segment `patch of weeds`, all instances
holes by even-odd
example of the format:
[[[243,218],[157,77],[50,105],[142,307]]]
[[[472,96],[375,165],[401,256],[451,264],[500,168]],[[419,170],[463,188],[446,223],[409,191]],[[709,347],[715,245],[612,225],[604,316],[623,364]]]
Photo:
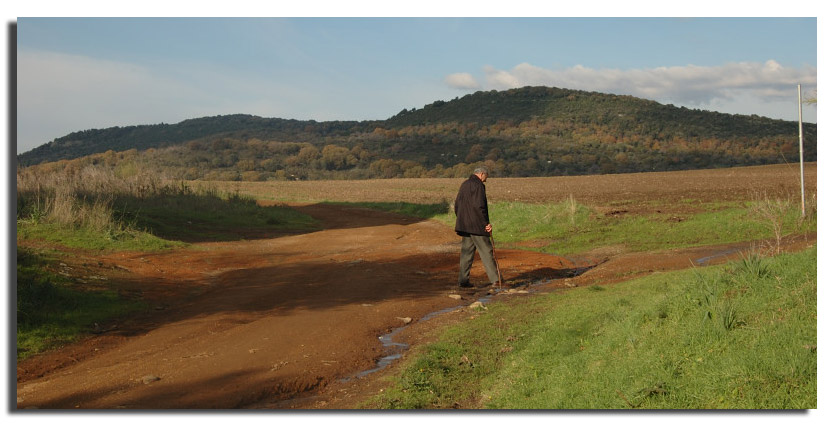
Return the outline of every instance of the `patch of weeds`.
[[[745,275],[750,278],[757,279],[768,277],[770,274],[769,262],[758,253],[754,251],[750,251],[743,257],[737,265],[737,272]]]
[[[745,323],[740,320],[738,310],[734,301],[734,297],[737,293],[733,285],[733,277],[729,277],[715,274],[708,275],[696,274],[695,277],[700,294],[697,298],[697,303],[703,311],[702,321],[706,324],[710,324],[715,326],[717,331],[730,331]]]

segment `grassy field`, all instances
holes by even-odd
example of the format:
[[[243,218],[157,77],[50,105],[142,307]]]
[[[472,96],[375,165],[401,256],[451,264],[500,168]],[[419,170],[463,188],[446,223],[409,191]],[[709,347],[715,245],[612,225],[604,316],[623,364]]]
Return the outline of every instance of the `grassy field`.
[[[490,177],[486,183],[489,202],[558,203],[573,197],[581,204],[592,207],[604,213],[615,210],[635,213],[668,209],[672,211],[691,212],[701,210],[701,205],[722,202],[750,201],[765,193],[772,198],[796,198],[800,188],[799,165],[791,164],[693,171],[529,178],[512,178]],[[277,181],[261,182],[195,181],[187,183],[197,189],[206,186],[228,193],[246,194],[264,200],[315,202],[331,201],[346,202],[401,202],[419,204],[449,203],[454,200],[459,186],[466,176],[458,178],[388,179],[357,181]],[[817,163],[806,163],[805,170],[807,196],[816,193]]]
[[[752,255],[742,261],[723,266],[655,275],[611,286],[596,286],[491,305],[474,319],[441,333],[437,342],[414,350],[408,361],[389,380],[392,386],[367,404],[368,408],[587,409],[804,409],[817,407],[817,313],[816,248],[800,253],[768,258]]]

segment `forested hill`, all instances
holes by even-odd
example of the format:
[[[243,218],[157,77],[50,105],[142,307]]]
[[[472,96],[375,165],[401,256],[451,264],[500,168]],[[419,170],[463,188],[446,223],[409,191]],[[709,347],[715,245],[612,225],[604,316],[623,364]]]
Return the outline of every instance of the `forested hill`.
[[[290,120],[277,118],[264,118],[250,115],[238,114],[190,119],[174,124],[143,125],[79,131],[67,135],[18,156],[20,165],[29,165],[64,159],[71,159],[108,151],[123,151],[131,149],[143,150],[177,145],[211,136],[241,138],[253,137],[257,138],[296,141],[301,141],[329,135],[343,135],[367,130],[372,125],[361,122],[325,122]]]
[[[69,164],[104,163],[117,167],[132,164],[127,170],[151,169],[176,179],[355,179],[385,177],[459,176],[476,163],[487,163],[497,176],[544,176],[688,169],[793,162],[798,160],[797,123],[754,116],[734,115],[682,108],[633,97],[547,87],[528,87],[503,91],[481,91],[448,101],[437,101],[420,109],[404,110],[387,120],[327,122],[289,120],[242,115],[219,116],[188,120],[181,123],[123,127],[75,132],[17,157],[22,166],[65,159],[77,159]],[[804,160],[816,161],[816,124],[804,124]]]
[[[622,133],[653,134],[664,136],[675,135],[685,137],[732,137],[741,135],[758,136],[781,134],[798,130],[795,122],[788,122],[756,116],[735,115],[664,105],[654,101],[633,97],[547,87],[526,87],[504,91],[477,92],[448,102],[437,101],[419,110],[403,111],[386,121],[387,125],[395,127],[454,122],[487,125],[503,122],[519,123],[533,119],[548,120],[567,123],[601,125]]]

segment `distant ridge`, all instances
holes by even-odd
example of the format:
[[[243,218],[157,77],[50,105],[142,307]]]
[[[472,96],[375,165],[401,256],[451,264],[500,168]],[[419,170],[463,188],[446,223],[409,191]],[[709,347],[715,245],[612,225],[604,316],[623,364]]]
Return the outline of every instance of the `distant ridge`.
[[[241,114],[196,118],[177,123],[93,129],[75,132],[17,156],[20,166],[82,158],[100,153],[165,149],[168,154],[142,153],[145,167],[155,167],[175,177],[202,179],[210,169],[225,179],[311,179],[457,175],[471,163],[487,161],[506,176],[562,175],[672,170],[766,164],[797,161],[797,123],[751,115],[728,114],[684,108],[630,96],[546,87],[527,87],[502,91],[480,91],[447,101],[436,101],[419,109],[403,110],[386,120],[320,122],[261,117]],[[804,160],[816,160],[816,124],[804,124]]]
[[[211,136],[228,136],[249,135],[269,138],[296,139],[305,140],[312,129],[314,134],[325,132],[349,132],[358,127],[363,128],[362,122],[322,122],[275,118],[266,118],[243,114],[234,114],[190,119],[174,124],[141,125],[100,129],[93,129],[74,132],[22,154],[18,155],[18,160],[21,165],[31,165],[45,162],[76,158],[109,150],[122,151],[131,149],[144,150],[150,148],[159,148],[182,144],[186,142]]]

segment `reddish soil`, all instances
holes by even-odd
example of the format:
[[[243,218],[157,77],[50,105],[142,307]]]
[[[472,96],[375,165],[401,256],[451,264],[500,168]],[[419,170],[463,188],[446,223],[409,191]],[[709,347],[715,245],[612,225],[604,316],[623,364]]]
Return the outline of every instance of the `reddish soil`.
[[[122,293],[151,302],[149,312],[113,324],[101,325],[91,338],[20,362],[17,368],[17,408],[126,408],[130,409],[197,408],[353,408],[384,386],[383,377],[391,368],[343,381],[376,366],[376,361],[388,353],[378,337],[412,320],[397,338],[413,347],[430,339],[439,326],[465,320],[473,314],[465,307],[492,290],[485,287],[461,293],[456,287],[459,239],[449,228],[438,223],[357,208],[309,204],[295,207],[323,222],[323,231],[232,242],[212,242],[164,253],[81,254],[66,263],[66,269],[76,275],[107,280],[119,286]],[[723,262],[751,244],[636,254],[620,253],[611,247],[574,260],[527,251],[497,250],[507,289],[494,298],[529,298],[518,290],[552,291],[563,288],[610,283],[658,271],[689,268],[705,257],[704,264]],[[783,244],[790,249],[814,244],[814,235]],[[488,281],[477,258],[472,273],[475,284]],[[417,321],[425,315],[451,307],[462,307],[424,321]]]

